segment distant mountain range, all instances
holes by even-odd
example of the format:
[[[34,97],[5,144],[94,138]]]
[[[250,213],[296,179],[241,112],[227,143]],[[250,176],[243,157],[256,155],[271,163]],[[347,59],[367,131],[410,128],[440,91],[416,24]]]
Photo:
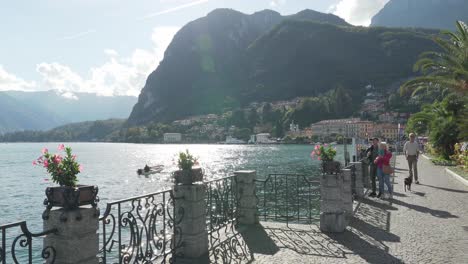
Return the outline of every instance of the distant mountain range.
[[[57,91],[32,92],[10,91],[0,92],[0,133],[22,130],[45,130],[65,124],[75,122],[88,121],[115,118],[127,118],[131,110],[137,99],[135,97],[125,96],[105,97],[87,93],[63,94]]]
[[[460,20],[468,22],[468,0],[390,0],[379,13],[372,18],[371,26],[402,27],[410,27],[433,28],[455,30],[455,21]]]
[[[439,31],[415,29],[399,29],[354,27],[335,15],[306,10],[290,16],[282,16],[277,12],[266,10],[249,15],[229,9],[216,9],[206,16],[189,23],[176,34],[165,53],[164,59],[155,71],[151,73],[128,120],[128,125],[139,125],[151,122],[166,122],[194,115],[212,113],[221,113],[226,109],[245,106],[251,102],[285,100],[300,96],[315,96],[328,92],[338,85],[351,90],[357,104],[364,93],[364,86],[370,83],[379,86],[384,86],[414,75],[412,67],[419,54],[424,51],[437,49],[430,37]]]

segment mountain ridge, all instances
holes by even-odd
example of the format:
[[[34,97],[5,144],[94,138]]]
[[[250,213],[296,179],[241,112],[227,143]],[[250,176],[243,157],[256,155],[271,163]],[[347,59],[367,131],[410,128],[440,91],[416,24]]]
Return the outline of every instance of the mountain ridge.
[[[387,85],[414,75],[412,66],[421,52],[429,50],[437,50],[430,36],[438,31],[411,29],[368,28],[351,26],[336,16],[308,10],[284,17],[273,11],[263,11],[248,15],[229,9],[213,10],[206,16],[189,23],[178,32],[169,46],[161,63],[150,75],[127,122],[128,126],[140,125],[150,122],[167,122],[193,115],[213,113],[221,113],[226,109],[233,109],[244,106],[253,101],[264,101],[288,99],[297,96],[315,96],[325,93],[338,85],[345,85],[348,90],[353,90],[354,103],[359,103],[363,93],[362,88],[371,82],[378,85]]]
[[[431,28],[438,29],[455,30],[455,21],[457,20],[468,21],[468,1],[460,0],[391,0],[371,19],[371,26],[400,27],[410,27]]]
[[[69,123],[114,118],[127,118],[130,113],[131,109],[136,102],[136,98],[129,96],[106,97],[93,94],[83,93],[65,94],[69,97],[64,97],[63,94],[56,90],[51,90],[47,91],[26,92],[20,91],[0,91],[0,133],[10,132],[20,130],[45,130]]]

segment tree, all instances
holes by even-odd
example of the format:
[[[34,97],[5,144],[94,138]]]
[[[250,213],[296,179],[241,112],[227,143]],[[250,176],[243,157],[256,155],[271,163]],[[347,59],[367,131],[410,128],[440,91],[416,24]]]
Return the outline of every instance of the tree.
[[[352,98],[342,85],[338,85],[333,91],[331,94],[330,99],[331,103],[333,107],[333,114],[337,117],[341,117],[349,115],[352,110],[353,106],[353,102]]]
[[[423,75],[407,82],[400,88],[403,94],[411,93],[413,97],[420,92],[432,89],[447,89],[453,92],[464,94],[468,93],[468,27],[463,21],[456,21],[458,32],[454,33],[449,31],[442,32],[448,38],[439,37],[435,37],[434,40],[441,48],[442,52],[435,51],[425,52],[421,54],[419,59],[414,66],[414,71],[420,71]]]
[[[254,128],[258,121],[258,117],[257,110],[255,108],[251,108],[248,114],[247,120],[249,128],[253,129]]]
[[[239,127],[246,127],[247,125],[247,123],[244,112],[242,109],[237,109],[233,111],[232,114],[229,119],[229,124],[232,125]]]
[[[251,134],[251,130],[247,128],[239,128],[241,129],[236,129],[233,134],[234,137],[240,139],[244,140],[245,141],[249,140]]]
[[[411,116],[409,120],[408,119],[407,128],[406,126],[407,131],[412,131],[418,135],[422,135],[427,134],[431,122],[434,118],[435,116],[433,112],[431,111],[432,107],[432,105],[428,105],[424,106],[423,111],[417,113]]]
[[[270,123],[274,121],[273,118],[273,112],[272,107],[270,103],[267,103],[263,105],[262,110],[262,122],[265,123]]]

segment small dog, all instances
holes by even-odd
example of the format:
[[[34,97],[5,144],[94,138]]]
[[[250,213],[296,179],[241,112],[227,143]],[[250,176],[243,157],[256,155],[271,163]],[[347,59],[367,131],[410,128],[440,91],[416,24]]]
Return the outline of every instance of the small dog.
[[[408,177],[404,179],[404,187],[406,193],[407,188],[410,192],[411,190],[412,178],[410,177]]]

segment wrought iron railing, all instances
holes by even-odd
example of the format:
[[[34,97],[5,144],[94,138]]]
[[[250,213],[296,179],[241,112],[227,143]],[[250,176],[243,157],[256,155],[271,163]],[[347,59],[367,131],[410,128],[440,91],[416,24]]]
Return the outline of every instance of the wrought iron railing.
[[[211,262],[216,263],[243,263],[251,259],[251,254],[246,244],[237,228],[238,224],[239,210],[239,201],[237,193],[237,178],[234,176],[224,178],[203,183],[207,189],[206,203],[207,203],[206,219],[208,234],[209,251]]]
[[[298,174],[270,174],[264,179],[256,179],[259,216],[262,221],[274,221],[290,223],[290,222],[305,223],[312,223],[318,220],[320,209],[320,183],[316,177]]]
[[[14,263],[17,264],[29,263],[29,264],[47,261],[47,263],[55,263],[56,251],[52,246],[48,246],[42,249],[42,243],[34,244],[33,243],[34,238],[40,238],[48,234],[56,233],[57,229],[53,229],[38,233],[34,233],[30,232],[25,221],[13,223],[0,226],[0,236],[1,240],[0,249],[0,264]]]
[[[102,229],[100,236],[100,263],[173,263],[175,256],[175,250],[182,245],[175,243],[181,239],[175,236],[181,236],[180,227],[177,226],[183,216],[183,212],[175,212],[173,191],[167,190],[131,198],[108,203],[105,212],[100,218],[100,222]]]

